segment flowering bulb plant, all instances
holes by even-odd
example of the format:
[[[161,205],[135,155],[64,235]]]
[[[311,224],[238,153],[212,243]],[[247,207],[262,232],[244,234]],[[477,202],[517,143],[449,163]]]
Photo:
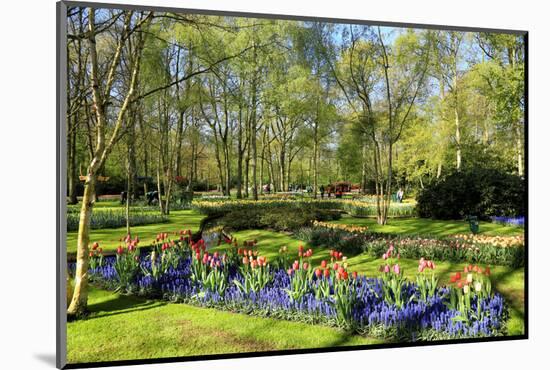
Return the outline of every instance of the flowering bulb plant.
[[[283,246],[278,249],[278,254],[273,264],[276,269],[288,270],[290,267],[290,257],[289,253],[288,248],[287,246]]]
[[[336,319],[338,324],[350,330],[354,326],[353,313],[353,309],[356,305],[357,301],[357,291],[356,289],[357,275],[354,271],[351,276],[351,282],[350,280],[350,276],[347,270],[347,264],[346,257],[342,257],[343,262],[334,273],[334,281],[333,285],[334,295],[334,301],[336,312]]]
[[[382,255],[382,259],[386,261],[385,265],[380,266],[380,270],[382,273],[382,289],[383,299],[390,304],[393,304],[400,308],[406,303],[403,292],[407,282],[403,275],[403,272],[398,262],[400,255],[394,248],[393,244],[390,245],[386,252]],[[393,262],[395,258],[397,261]]]
[[[104,264],[104,257],[102,248],[100,247],[98,242],[94,242],[91,249],[89,253],[89,260],[90,268],[93,270],[97,269],[98,267],[102,267]]]
[[[266,257],[259,256],[255,259],[253,255],[249,256],[244,256],[242,259],[242,264],[240,267],[240,271],[243,278],[243,283],[236,279],[233,281],[237,288],[243,293],[248,294],[252,292],[258,292],[271,282],[273,278]]]
[[[221,295],[223,295],[228,285],[228,270],[226,262],[226,254],[220,255],[218,251],[211,254],[206,250],[206,246],[203,239],[201,239],[196,243],[191,243],[190,246],[193,251],[191,262],[191,271],[190,278],[195,284],[203,287],[210,292],[216,292]],[[204,295],[205,291],[199,293],[199,295]]]
[[[118,246],[116,253],[116,260],[114,264],[114,267],[117,273],[119,285],[116,291],[124,291],[129,289],[132,282],[137,273],[140,268],[139,254],[137,250],[137,246],[139,242],[139,238],[132,239],[130,235],[128,235],[123,239],[127,247]]]
[[[486,314],[485,310],[482,310],[481,300],[492,297],[492,287],[490,277],[490,269],[488,266],[484,269],[476,265],[474,266],[470,265],[464,266],[463,273],[459,272],[452,274],[450,278],[451,285],[449,295],[449,301],[446,303],[449,308],[457,310],[460,313],[452,319],[458,321],[469,322],[472,318],[480,322]]]
[[[310,260],[313,253],[312,248],[305,251],[303,246],[301,244],[298,248],[298,260],[295,260],[291,267],[287,271],[290,278],[290,288],[285,290],[292,300],[296,301],[302,298],[306,293],[310,291],[310,287],[312,286],[313,276]]]
[[[418,272],[416,276],[416,281],[419,294],[422,301],[426,302],[428,298],[434,296],[439,282],[439,279],[435,276],[434,271],[436,267],[435,263],[431,260],[427,260],[422,257],[419,261]]]

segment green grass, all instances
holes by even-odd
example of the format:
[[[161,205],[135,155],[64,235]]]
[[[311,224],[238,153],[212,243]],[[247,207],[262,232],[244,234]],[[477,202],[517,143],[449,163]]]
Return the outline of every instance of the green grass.
[[[290,349],[318,348],[379,343],[380,341],[348,333],[334,328],[267,318],[261,318],[180,304],[146,300],[91,288],[89,299],[90,318],[73,322],[67,323],[68,353],[68,363],[157,358],[179,356],[191,356],[211,354],[238,353]]]
[[[413,234],[439,236],[444,236],[453,234],[470,233],[469,224],[465,221],[443,220],[437,220],[418,218],[390,218],[387,225],[378,225],[375,218],[354,218],[345,214],[340,220],[334,221],[334,223],[361,226],[366,226],[372,231],[384,233],[409,234]],[[494,223],[481,221],[480,224],[480,234],[491,235],[509,236],[522,235],[525,229],[519,227],[502,225]]]
[[[171,211],[169,217],[169,221],[165,223],[137,226],[131,228],[132,236],[139,236],[142,245],[148,245],[159,232],[172,232],[184,229],[190,229],[194,231],[198,230],[200,223],[204,216],[193,210],[181,210],[179,211]],[[105,251],[114,250],[121,244],[120,238],[126,236],[126,227],[119,227],[121,228],[91,230],[90,239],[93,242],[97,241]],[[67,233],[67,252],[76,252],[77,246],[77,231]],[[97,204],[108,203],[112,203],[105,201]]]
[[[508,330],[510,335],[518,335],[524,332],[524,269],[490,265],[492,284],[504,297],[510,306],[511,317],[508,323]],[[265,230],[246,230],[232,234],[242,244],[246,240],[258,239],[258,249],[261,255],[268,256],[268,260],[272,260],[277,256],[279,248],[286,245],[290,250],[290,254],[293,258],[297,257],[297,248],[301,244],[307,247],[306,243],[292,237],[292,235]],[[371,257],[365,254],[361,254],[348,258],[349,267],[351,271],[356,271],[367,276],[373,277],[379,274],[378,270],[384,261],[380,258]],[[448,284],[451,272],[462,271],[466,263],[453,263],[441,261],[435,261],[437,267],[435,271],[440,280],[440,284]],[[398,263],[403,267],[404,275],[411,280],[415,279],[415,275],[418,267],[418,260],[402,258]],[[328,251],[318,248],[314,248],[314,254],[312,258],[312,264],[317,267],[323,259],[329,261]],[[214,249],[222,250],[228,246],[223,245]]]

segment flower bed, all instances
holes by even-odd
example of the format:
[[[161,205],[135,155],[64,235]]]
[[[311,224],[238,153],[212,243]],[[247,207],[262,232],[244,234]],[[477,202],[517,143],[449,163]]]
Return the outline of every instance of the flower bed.
[[[493,223],[503,224],[504,225],[511,226],[524,227],[525,221],[525,217],[521,216],[522,217],[516,217],[496,216],[492,216],[491,219]]]
[[[126,213],[124,208],[95,208],[92,213],[90,225],[91,229],[116,228],[126,226]],[[153,209],[152,207],[145,208],[137,207],[133,207],[130,211],[130,224],[133,226],[163,223],[168,221],[168,217],[159,213],[158,208]],[[67,231],[77,231],[80,220],[80,209],[68,209],[67,216]]]
[[[385,249],[388,244],[393,244],[399,251],[402,257],[417,259],[423,257],[443,261],[493,264],[514,267],[520,267],[524,266],[525,249],[523,236],[512,236],[508,237],[465,234],[439,238],[373,233],[367,231],[349,230],[329,226],[325,223],[317,223],[315,227],[299,229],[296,233],[296,237],[315,246],[334,247],[349,254],[367,253],[372,256],[379,256]]]
[[[452,276],[453,285],[438,288],[437,281],[430,272],[436,265],[421,258],[416,282],[407,282],[399,265],[399,256],[392,246],[383,254],[387,264],[381,267],[381,278],[370,278],[348,271],[346,257],[340,252],[331,249],[330,258],[313,267],[310,262],[313,251],[300,247],[297,258],[292,262],[287,249],[283,250],[276,267],[260,255],[253,242],[242,248],[233,241],[226,254],[209,253],[203,241],[188,245],[190,233],[185,232],[175,241],[168,240],[166,234],[160,234],[151,253],[140,257],[136,249],[137,239],[126,238],[127,247],[118,249],[116,257],[101,257],[95,244],[92,254],[91,280],[104,287],[141,295],[256,315],[337,326],[363,334],[390,340],[410,341],[504,335],[507,310],[503,297],[496,293],[492,293],[489,281],[480,268],[465,267],[465,280]]]
[[[201,213],[209,215],[218,214],[225,214],[238,211],[255,212],[265,212],[283,209],[290,212],[298,210],[332,210],[345,212],[355,217],[373,217],[377,215],[376,206],[369,202],[352,200],[332,199],[287,199],[283,198],[275,199],[262,199],[257,201],[249,200],[225,200],[221,201],[205,200],[198,199],[193,201],[192,207]],[[391,203],[388,213],[388,217],[415,217],[415,205],[410,203]]]

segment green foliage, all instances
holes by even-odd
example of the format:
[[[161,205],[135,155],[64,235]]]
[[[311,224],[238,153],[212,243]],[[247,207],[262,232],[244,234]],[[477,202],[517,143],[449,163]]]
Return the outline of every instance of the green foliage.
[[[320,227],[312,228],[303,228],[297,231],[296,236],[314,246],[333,248],[351,256],[364,253],[377,258],[382,255],[389,245],[394,245],[403,258],[419,259],[423,257],[427,259],[442,261],[480,263],[517,267],[525,266],[525,249],[523,239],[514,237],[480,237],[476,239],[468,238],[464,236],[432,237],[374,233],[369,232],[361,234],[353,233],[342,230]]]
[[[417,199],[417,207],[420,217],[430,217],[436,219],[463,219],[470,215],[474,215],[486,219],[492,216],[519,216],[524,215],[525,207],[525,186],[523,180],[517,176],[508,174],[498,170],[478,168],[466,171],[455,172],[439,181],[432,184],[423,189]]]
[[[90,225],[91,229],[99,229],[116,228],[126,226],[126,212],[124,208],[95,208],[92,213]],[[132,207],[130,210],[129,222],[131,226],[154,224],[164,223],[168,221],[168,217],[164,215],[161,215],[157,208],[155,211],[147,207]],[[79,226],[80,214],[75,208],[69,208],[67,215],[67,231],[77,231]]]

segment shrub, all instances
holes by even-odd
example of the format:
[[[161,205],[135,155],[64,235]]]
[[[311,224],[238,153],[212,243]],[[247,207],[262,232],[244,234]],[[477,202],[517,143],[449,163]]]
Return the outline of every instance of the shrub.
[[[225,214],[217,223],[234,230],[273,228],[274,230],[285,231],[293,230],[305,226],[310,226],[315,220],[328,221],[338,219],[341,214],[328,210],[322,210],[309,208],[299,209],[290,209],[286,207],[274,208],[268,211],[253,208],[247,209],[239,209],[231,211]]]
[[[479,169],[455,172],[423,189],[417,199],[417,212],[422,217],[430,217],[436,219],[462,219],[469,215],[475,215],[486,220],[491,216],[511,216],[524,214],[525,200],[525,186],[522,178],[494,169]]]

